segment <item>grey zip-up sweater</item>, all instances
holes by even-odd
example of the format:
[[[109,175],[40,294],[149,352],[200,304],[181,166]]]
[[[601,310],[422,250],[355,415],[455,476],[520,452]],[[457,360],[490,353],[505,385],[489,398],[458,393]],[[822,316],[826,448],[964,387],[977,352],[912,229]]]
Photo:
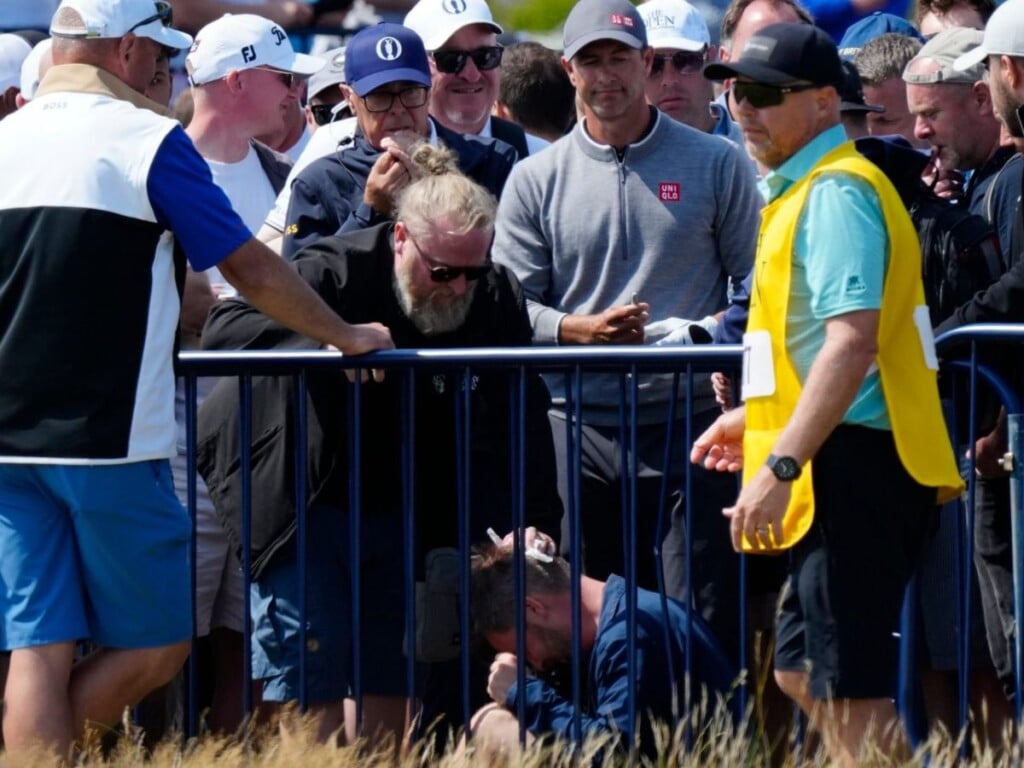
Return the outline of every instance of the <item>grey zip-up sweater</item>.
[[[620,161],[614,147],[597,144],[585,133],[585,122],[543,152],[522,161],[512,171],[500,201],[493,252],[495,262],[509,265],[524,286],[536,344],[557,344],[558,326],[564,314],[591,314],[629,303],[633,294],[650,304],[651,321],[674,317],[699,319],[726,307],[729,279],[739,282],[752,267],[762,202],[750,164],[736,147],[723,137],[705,134],[662,115],[652,108],[653,127],[642,139],[626,148]],[[619,403],[616,378],[592,376],[584,382],[583,398],[589,421],[599,422],[615,418],[609,410]],[[642,422],[664,419],[663,405],[670,398],[670,375],[645,375],[641,390]],[[548,380],[557,403],[560,393],[561,377]]]

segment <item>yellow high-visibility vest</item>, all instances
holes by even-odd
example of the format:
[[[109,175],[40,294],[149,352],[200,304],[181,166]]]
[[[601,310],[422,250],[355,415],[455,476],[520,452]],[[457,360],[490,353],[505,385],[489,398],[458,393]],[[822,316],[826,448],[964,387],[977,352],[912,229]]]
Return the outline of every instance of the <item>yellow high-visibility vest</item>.
[[[773,394],[747,397],[743,479],[746,484],[762,466],[794,410],[803,388],[786,348],[786,324],[790,289],[795,230],[813,181],[822,174],[840,172],[861,178],[878,193],[889,239],[890,248],[879,319],[877,364],[897,452],[906,470],[919,484],[937,488],[937,504],[958,497],[964,488],[939,402],[936,371],[927,365],[924,350],[931,333],[923,340],[915,321],[914,310],[925,303],[921,277],[921,255],[917,234],[900,198],[881,170],[859,154],[849,141],[824,156],[811,171],[763,209],[747,332],[768,331],[770,338],[775,385]],[[783,541],[773,543],[773,549],[788,549],[808,532],[814,516],[812,460],[793,483],[792,496],[783,522]],[[744,549],[765,551],[753,548],[744,538]]]

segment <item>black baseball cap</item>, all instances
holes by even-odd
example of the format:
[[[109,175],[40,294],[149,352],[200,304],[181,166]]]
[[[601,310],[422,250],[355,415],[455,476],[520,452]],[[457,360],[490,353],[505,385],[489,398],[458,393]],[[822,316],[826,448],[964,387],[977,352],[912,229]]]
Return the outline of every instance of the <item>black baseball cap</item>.
[[[867,104],[864,97],[861,79],[854,63],[845,59],[842,63],[844,78],[838,89],[841,101],[840,106],[840,112],[869,112],[880,113],[885,111],[885,106]]]
[[[780,23],[767,26],[751,37],[735,62],[708,64],[703,71],[705,77],[711,80],[722,80],[742,75],[758,83],[781,86],[799,84],[839,87],[843,80],[843,75],[838,50],[829,35],[818,27],[807,24]]]

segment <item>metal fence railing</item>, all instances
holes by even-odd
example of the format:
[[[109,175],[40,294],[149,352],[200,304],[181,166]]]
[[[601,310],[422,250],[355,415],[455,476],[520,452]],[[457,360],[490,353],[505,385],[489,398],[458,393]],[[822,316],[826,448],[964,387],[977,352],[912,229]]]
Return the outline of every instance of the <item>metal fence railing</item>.
[[[580,661],[579,594],[581,530],[580,499],[583,381],[595,373],[611,374],[618,383],[619,396],[615,414],[622,445],[623,480],[619,490],[625,515],[622,536],[626,584],[635,584],[638,558],[652,557],[661,576],[660,550],[635,552],[639,515],[656,514],[658,539],[666,532],[668,499],[674,490],[691,486],[690,464],[677,476],[664,475],[657,509],[637,509],[637,429],[641,407],[649,413],[644,384],[650,374],[669,374],[672,378],[671,396],[662,405],[666,425],[665,465],[676,450],[688,453],[694,437],[694,405],[710,371],[738,371],[741,347],[708,345],[679,348],[572,348],[400,350],[347,359],[336,353],[254,352],[181,353],[179,363],[187,382],[188,472],[194,477],[196,464],[196,377],[238,377],[242,482],[242,542],[249,541],[252,502],[251,465],[253,382],[264,376],[294,378],[294,495],[296,510],[306,509],[307,394],[310,378],[346,368],[357,375],[345,392],[350,552],[338,554],[358,563],[364,503],[375,489],[362,486],[366,468],[359,464],[366,440],[379,437],[361,415],[367,388],[379,385],[359,382],[359,370],[382,369],[395,387],[401,434],[398,438],[400,477],[389,479],[402,485],[400,552],[406,599],[401,608],[406,637],[413,638],[417,620],[414,596],[418,570],[416,477],[417,381],[442,373],[457,384],[451,401],[456,493],[457,547],[461,554],[460,594],[469,594],[472,504],[475,383],[480,376],[502,379],[507,420],[509,497],[493,500],[505,510],[509,530],[521,529],[528,519],[525,494],[527,464],[524,414],[529,383],[540,372],[564,385],[565,430],[553,439],[563,440],[569,464],[565,495],[572,584],[573,656],[567,693],[577,713],[571,734],[579,739],[585,670]],[[973,433],[975,391],[981,376],[994,387],[1007,412],[1010,440],[1006,467],[1011,470],[1013,517],[1014,608],[1018,620],[1024,612],[1024,591],[1020,586],[1023,535],[1017,521],[1021,495],[1020,394],[1006,378],[979,363],[979,349],[996,344],[1019,344],[1024,332],[1011,326],[972,326],[944,336],[939,341],[940,356],[946,359],[943,376],[956,379],[954,399],[968,410],[967,429]],[[974,488],[973,472],[960,532],[958,567],[961,596],[960,626],[969,626],[971,607],[969,586],[972,563],[971,517]],[[352,578],[353,693],[358,703],[362,696],[360,669],[366,650],[359,641],[361,602],[373,597],[362,593],[357,567]],[[734,644],[736,669],[747,669],[746,558],[739,558],[739,588],[735,604],[739,637]],[[459,665],[463,723],[468,724],[472,710],[470,643],[462,642]],[[520,558],[516,569],[518,658],[525,659],[522,600],[525,584]],[[420,670],[409,652],[405,672],[411,707],[415,707]],[[967,681],[970,657],[969,632],[958,632],[960,680]],[[245,680],[251,678],[250,604],[246,589],[244,648]],[[1018,633],[1015,638],[1016,714],[1020,720],[1022,644]],[[308,543],[304,515],[298,514],[296,536],[299,563],[304,563]],[[628,670],[631,722],[636,722],[636,665],[632,655]],[[694,703],[696,692],[681,684],[678,716],[681,722]],[[692,625],[687,624],[686,670],[672,670],[681,683],[690,677]],[[468,600],[459,603],[460,636],[470,637]],[[746,712],[749,693],[745,682],[735,690],[735,711]],[[627,589],[627,612],[631,639],[636,625],[634,592]],[[683,492],[685,529],[693,530],[693,499]],[[300,623],[300,668],[307,667],[305,622]],[[967,723],[966,683],[959,695],[960,722]],[[686,552],[685,582],[693,584],[693,552]],[[247,586],[251,563],[248,546],[240,553]],[[248,683],[242,693],[246,712],[253,707]],[[196,710],[193,692],[189,729],[196,732]],[[195,509],[195,486],[189,482],[189,509]],[[305,595],[304,568],[299,569],[299,594]],[[519,665],[519,687],[526,683],[526,669]],[[697,597],[684,591],[684,601],[692,607]],[[300,706],[307,706],[305,684],[300,689]],[[904,646],[914,638],[909,628],[904,634]],[[666,588],[662,577],[659,584],[663,602]]]

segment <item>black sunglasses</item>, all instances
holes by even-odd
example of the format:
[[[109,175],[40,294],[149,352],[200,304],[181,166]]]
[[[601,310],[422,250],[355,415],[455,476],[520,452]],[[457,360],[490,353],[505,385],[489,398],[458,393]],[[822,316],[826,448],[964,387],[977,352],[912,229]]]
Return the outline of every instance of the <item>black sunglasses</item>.
[[[449,283],[463,275],[468,282],[476,281],[484,277],[492,270],[493,264],[489,262],[483,265],[462,267],[443,264],[427,256],[419,245],[410,235],[410,239],[415,244],[418,255],[428,266],[431,281],[437,283]]]
[[[173,13],[171,5],[163,0],[156,0],[155,4],[156,12],[155,14],[146,18],[132,26],[128,31],[129,33],[156,20],[160,20],[165,27],[171,27],[173,20]]]
[[[658,77],[662,75],[667,64],[671,63],[672,66],[678,74],[696,74],[702,71],[705,60],[705,53],[701,51],[678,51],[672,54],[655,54],[653,58],[650,73],[650,77]]]
[[[805,84],[789,86],[778,86],[760,83],[740,82],[733,82],[733,94],[737,104],[745,99],[755,110],[779,105],[783,103],[786,94],[822,87],[814,84]]]
[[[438,71],[447,74],[457,74],[462,71],[470,57],[479,71],[494,70],[501,64],[504,47],[498,45],[481,47],[471,50],[438,50],[433,52],[432,56]]]
[[[350,115],[347,103],[343,102],[335,104],[310,104],[309,108],[314,120],[318,126],[324,126]]]

